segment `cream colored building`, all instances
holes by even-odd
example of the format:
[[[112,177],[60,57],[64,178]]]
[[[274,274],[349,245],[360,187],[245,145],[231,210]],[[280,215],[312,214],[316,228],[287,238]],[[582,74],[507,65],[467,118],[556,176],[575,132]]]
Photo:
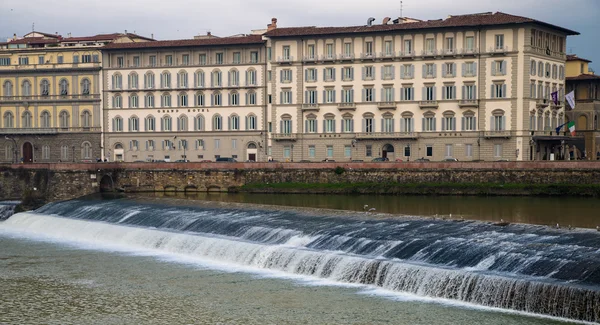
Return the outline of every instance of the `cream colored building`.
[[[266,135],[265,48],[261,35],[247,35],[219,38],[208,35],[197,39],[153,42],[130,44],[110,44],[103,49],[104,64],[103,75],[105,91],[103,98],[105,117],[104,127],[105,153],[110,159],[120,161],[169,161],[186,160],[193,161],[214,160],[220,157],[234,158],[239,161],[266,161],[265,148]]]
[[[333,159],[337,161],[370,160],[377,157],[386,157],[390,159],[414,160],[421,157],[438,161],[448,158],[462,160],[529,160],[540,159],[532,138],[535,132],[550,132],[564,121],[565,50],[567,36],[579,34],[564,28],[527,18],[500,13],[482,13],[449,17],[443,20],[425,21],[403,18],[392,21],[388,18],[378,25],[370,19],[367,26],[339,27],[304,27],[278,28],[275,18],[265,34],[267,55],[269,146],[273,160],[289,161]],[[561,101],[557,106],[550,102],[551,94],[559,91]]]

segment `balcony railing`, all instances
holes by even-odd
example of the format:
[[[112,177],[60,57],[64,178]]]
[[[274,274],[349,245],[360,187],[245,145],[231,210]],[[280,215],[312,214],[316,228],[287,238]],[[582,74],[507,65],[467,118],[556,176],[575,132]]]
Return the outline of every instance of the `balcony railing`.
[[[430,100],[426,101],[421,101],[420,100],[419,105],[421,109],[434,108],[438,108],[439,106],[438,101],[434,100]]]
[[[502,47],[491,47],[488,49],[488,53],[504,53],[509,52],[509,48],[506,46]]]
[[[315,55],[306,55],[308,56],[304,56],[303,61],[306,62],[313,62],[317,61],[317,56]]]
[[[479,106],[478,101],[475,99],[468,99],[464,100],[460,100],[459,103],[459,107],[464,108],[468,107],[475,108]]]
[[[376,53],[361,53],[360,58],[364,60],[365,59],[373,59],[373,60],[377,58],[377,57]]]
[[[533,53],[543,55],[549,56],[561,59],[562,60],[566,60],[566,53],[555,51],[549,50],[545,48],[535,47],[537,46],[526,45],[524,49],[525,52]]]
[[[356,57],[355,56],[352,52],[352,54],[339,54],[338,57],[339,60],[352,60]]]
[[[356,103],[339,103],[338,106],[338,110],[342,111],[345,110],[352,110],[352,111],[356,110]]]
[[[357,139],[416,139],[418,135],[414,132],[368,132],[364,133],[355,133]]]
[[[13,70],[43,70],[66,69],[89,69],[91,68],[98,69],[102,66],[100,62],[91,62],[87,63],[54,63],[34,64],[18,65],[0,66],[0,71]]]
[[[69,100],[79,100],[83,101],[90,100],[100,100],[100,94],[93,94],[89,95],[58,95],[36,96],[0,96],[0,102],[14,102],[35,101],[33,102],[42,101],[46,101]]]
[[[539,108],[545,108],[549,106],[550,104],[550,100],[546,99],[538,99],[536,102],[536,107]]]
[[[398,55],[399,57],[406,58],[414,58],[415,56],[415,52],[413,51],[400,51]]]
[[[501,131],[485,131],[484,133],[484,137],[487,138],[510,138],[511,136],[511,131],[503,130]]]
[[[0,128],[0,134],[6,134],[4,135],[15,134],[20,134],[25,135],[29,134],[36,135],[55,134],[64,133],[90,132],[100,132],[102,128],[98,127],[67,127],[63,128],[59,127],[53,127],[51,128]]]
[[[302,110],[305,111],[319,111],[319,104],[315,103],[310,103],[308,104],[302,104]]]
[[[292,63],[294,61],[294,57],[292,56],[286,56],[282,57],[278,57],[277,60],[278,63]]]
[[[335,61],[337,57],[335,54],[327,54],[325,55],[321,55],[320,57],[320,61]]]
[[[284,140],[296,141],[298,134],[294,133],[272,133],[272,139],[277,141]]]
[[[379,102],[377,103],[377,107],[380,109],[394,109],[394,111],[397,107],[397,106],[396,102],[391,101],[387,101],[385,102]]]
[[[564,104],[562,103],[564,102],[560,101],[557,103],[556,103],[553,101],[551,101],[550,107],[553,109],[557,110],[558,109],[562,108]]]

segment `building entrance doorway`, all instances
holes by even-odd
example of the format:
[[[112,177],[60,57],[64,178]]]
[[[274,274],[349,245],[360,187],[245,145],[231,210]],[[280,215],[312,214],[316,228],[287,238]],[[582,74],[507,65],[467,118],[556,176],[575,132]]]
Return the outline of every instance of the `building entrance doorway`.
[[[32,163],[33,161],[33,147],[31,143],[29,142],[25,142],[23,145],[23,162],[26,163]]]

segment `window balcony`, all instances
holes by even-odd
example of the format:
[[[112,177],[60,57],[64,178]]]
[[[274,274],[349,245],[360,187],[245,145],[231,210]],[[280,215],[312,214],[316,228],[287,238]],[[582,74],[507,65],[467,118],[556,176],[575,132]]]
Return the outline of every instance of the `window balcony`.
[[[552,100],[550,105],[551,109],[557,110],[562,108],[564,104],[562,101],[560,101],[557,103],[556,103],[553,101]]]
[[[40,102],[63,101],[95,101],[100,100],[100,94],[96,94],[86,95],[79,94],[77,95],[57,95],[35,96],[0,96],[0,102],[5,103],[15,103],[30,102]]]
[[[367,60],[372,59],[370,60],[375,60],[377,57],[376,53],[361,53],[360,58],[363,60]]]
[[[272,133],[272,139],[278,141],[296,141],[297,139],[297,134],[293,133]]]
[[[338,60],[346,61],[350,61],[355,59],[355,58],[354,54],[346,53],[348,54],[339,54],[338,56]]]
[[[32,135],[49,135],[63,133],[93,132],[100,132],[102,128],[98,127],[63,127],[53,127],[49,128],[0,128],[0,134],[4,134],[7,135],[11,134]]]
[[[474,99],[467,99],[465,100],[460,100],[458,105],[459,105],[460,108],[477,108],[479,105],[478,100]]]
[[[278,57],[277,59],[277,63],[284,64],[290,64],[294,61],[294,57],[292,56],[285,56],[283,57]]]
[[[488,53],[493,54],[503,54],[509,52],[509,48],[506,46],[502,47],[492,47],[488,49]]]
[[[317,60],[317,56],[313,55],[307,55],[309,56],[304,56],[303,61],[306,62],[316,62]]]
[[[461,55],[475,55],[479,53],[479,49],[475,48],[466,48],[464,49],[458,49],[456,52],[456,54]]]
[[[400,51],[399,53],[399,57],[404,58],[414,58],[415,56],[415,52],[413,51]]]
[[[337,56],[334,54],[325,54],[327,55],[323,55],[320,57],[320,61],[325,62],[331,62],[335,61]]]
[[[338,110],[343,111],[355,111],[356,109],[356,103],[339,103],[338,106]]]
[[[379,52],[377,56],[378,58],[383,59],[391,59],[395,58],[395,53],[393,52]]]
[[[504,130],[501,130],[497,131],[485,131],[484,133],[484,137],[487,138],[503,138],[507,139],[511,137],[511,131]]]
[[[550,104],[550,100],[546,99],[538,99],[536,102],[536,107],[539,108],[545,108],[549,106]]]
[[[102,67],[100,62],[86,62],[84,63],[54,63],[32,64],[25,64],[23,65],[17,64],[6,66],[0,66],[0,71],[4,72],[7,71],[37,71],[58,70],[79,69],[98,70]]]
[[[378,101],[377,106],[380,110],[385,109],[390,109],[394,110],[398,107],[397,106],[396,102],[390,101],[388,102],[379,102]]]
[[[315,103],[310,103],[308,104],[302,104],[302,111],[319,111],[320,109],[319,104]]]
[[[420,101],[419,103],[419,107],[422,109],[436,109],[440,106],[439,105],[438,101],[434,100],[428,100],[424,101]]]
[[[426,57],[431,56],[429,57],[438,55],[438,51],[434,50],[424,50],[422,51],[421,52],[421,56]]]
[[[368,139],[372,140],[379,139],[417,139],[417,134],[414,132],[369,132],[365,133],[355,133],[357,139]]]

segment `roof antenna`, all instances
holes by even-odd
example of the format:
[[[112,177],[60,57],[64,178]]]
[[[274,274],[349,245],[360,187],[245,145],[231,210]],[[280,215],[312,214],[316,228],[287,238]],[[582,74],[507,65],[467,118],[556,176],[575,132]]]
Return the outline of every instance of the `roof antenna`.
[[[32,32],[35,31],[35,23],[32,23]]]
[[[403,1],[400,1],[400,17],[403,17]]]

